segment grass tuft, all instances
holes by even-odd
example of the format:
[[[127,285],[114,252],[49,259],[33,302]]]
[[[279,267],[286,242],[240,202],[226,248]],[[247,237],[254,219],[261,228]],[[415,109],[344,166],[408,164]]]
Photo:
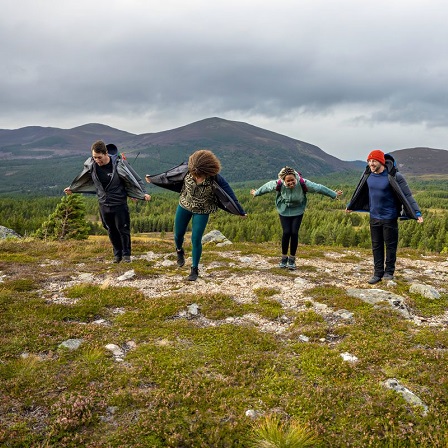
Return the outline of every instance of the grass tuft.
[[[309,448],[317,446],[318,438],[315,432],[305,425],[297,421],[282,422],[277,416],[267,416],[255,425],[252,438],[248,445],[253,448]]]

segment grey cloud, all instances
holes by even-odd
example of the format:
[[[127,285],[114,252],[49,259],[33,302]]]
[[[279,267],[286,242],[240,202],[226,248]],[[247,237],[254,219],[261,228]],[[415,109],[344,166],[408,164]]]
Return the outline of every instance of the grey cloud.
[[[182,1],[161,1],[125,0],[87,2],[83,0],[59,2],[48,0],[18,2],[6,0],[0,22],[1,56],[0,79],[1,120],[17,119],[18,127],[25,125],[19,118],[35,121],[60,117],[67,121],[81,117],[108,117],[116,123],[123,116],[178,117],[205,118],[212,115],[259,117],[271,121],[274,132],[280,121],[296,116],[299,121],[306,116],[327,121],[334,113],[335,123],[350,123],[359,127],[387,123],[446,126],[448,119],[446,84],[448,68],[446,53],[447,29],[442,18],[448,11],[448,5],[438,0],[398,2],[345,0],[332,4],[324,0],[301,2],[290,0],[260,2],[253,0],[218,2],[195,1],[187,6]],[[341,118],[340,113],[351,108],[354,115]],[[48,126],[59,126],[49,121]]]

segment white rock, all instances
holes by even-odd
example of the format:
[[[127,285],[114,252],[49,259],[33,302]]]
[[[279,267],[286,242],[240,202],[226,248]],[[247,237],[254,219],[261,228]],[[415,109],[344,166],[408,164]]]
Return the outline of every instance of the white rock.
[[[192,315],[198,315],[199,313],[199,308],[198,304],[194,303],[190,305],[189,305],[187,309],[189,314]]]
[[[349,354],[351,353],[345,352],[340,354],[344,361],[350,362],[354,362],[358,361],[358,358],[356,356]]]
[[[68,350],[73,350],[78,349],[81,344],[83,340],[81,339],[68,339],[60,344],[59,347],[64,347],[70,349]]]
[[[93,274],[89,273],[82,273],[78,275],[78,280],[80,281],[87,282],[91,282],[95,279],[94,278]]]
[[[428,406],[423,403],[421,399],[417,396],[410,390],[400,384],[398,380],[394,378],[390,378],[383,383],[386,387],[395,391],[401,394],[405,400],[409,403],[423,408],[422,412],[423,416],[427,415],[428,411]]]
[[[118,345],[114,344],[108,344],[104,347],[107,349],[112,352],[112,354],[117,358],[121,358],[123,355],[124,357],[124,352]]]
[[[136,275],[134,270],[133,269],[124,273],[124,274],[117,278],[117,280],[122,281],[128,280],[132,278]]]
[[[433,299],[439,299],[440,295],[436,289],[431,286],[425,284],[421,284],[415,283],[410,286],[409,292],[419,294],[424,297],[426,298]]]

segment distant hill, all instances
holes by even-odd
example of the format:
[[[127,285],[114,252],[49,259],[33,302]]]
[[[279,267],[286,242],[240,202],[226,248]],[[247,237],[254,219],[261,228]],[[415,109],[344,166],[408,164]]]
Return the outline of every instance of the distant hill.
[[[49,158],[60,155],[87,154],[93,141],[100,139],[120,145],[136,135],[124,131],[118,130],[102,124],[88,124],[70,129],[62,129],[50,127],[45,127],[31,126],[13,130],[4,130],[0,129],[0,159],[21,158]]]
[[[53,128],[27,127],[15,130],[0,130],[0,158],[5,159],[39,159],[59,156],[88,155],[90,146],[94,140],[101,139],[109,143],[115,143],[123,151],[138,154],[142,158],[151,159],[150,165],[158,170],[183,161],[196,149],[205,148],[213,150],[222,160],[223,168],[232,173],[236,170],[237,175],[254,179],[270,177],[283,165],[287,164],[311,174],[346,171],[353,169],[352,164],[338,159],[326,153],[316,146],[244,123],[216,118],[209,118],[182,127],[167,131],[137,135],[118,130],[99,124],[90,124],[67,130]],[[253,168],[249,172],[247,166]]]
[[[417,148],[401,149],[390,153],[395,159],[400,172],[419,176],[424,175],[448,175],[448,151],[446,150],[421,147],[415,147]]]
[[[329,174],[359,172],[366,163],[358,161],[347,162],[330,155],[315,145],[298,140],[242,122],[226,120],[216,117],[209,118],[167,131],[137,135],[100,124],[88,124],[70,129],[32,126],[14,130],[0,130],[0,192],[59,190],[69,183],[79,171],[83,162],[90,154],[90,148],[93,141],[101,139],[108,143],[115,143],[140,175],[157,173],[186,160],[194,150],[202,148],[213,150],[222,161],[222,174],[231,182],[258,180],[275,178],[281,166],[290,165],[301,171],[305,177],[322,176]],[[423,155],[428,153],[428,171],[432,167],[434,173],[448,174],[448,164],[439,164],[440,157],[448,157],[448,151],[417,148]],[[403,172],[413,164],[405,156],[408,150],[396,157],[403,166]]]

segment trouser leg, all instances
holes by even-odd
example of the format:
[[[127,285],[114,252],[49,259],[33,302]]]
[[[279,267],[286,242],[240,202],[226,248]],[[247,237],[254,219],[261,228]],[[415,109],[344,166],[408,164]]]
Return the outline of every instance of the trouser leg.
[[[174,223],[174,240],[177,250],[182,249],[184,241],[184,237],[189,223],[193,215],[191,212],[178,205],[175,216]]]
[[[374,266],[374,276],[382,278],[384,274],[384,257],[385,253],[384,249],[384,245],[383,226],[380,220],[375,219],[371,219],[370,224],[371,240],[373,256]]]
[[[304,214],[292,217],[291,230],[290,251],[290,256],[295,256],[297,250],[299,238],[299,231],[303,217],[303,215]]]
[[[385,273],[392,275],[394,274],[396,261],[398,242],[398,224],[397,220],[391,220],[383,225],[383,232],[386,250]]]
[[[192,246],[192,267],[198,267],[202,253],[202,237],[204,233],[209,218],[209,214],[193,214],[192,225],[192,234],[191,238]]]
[[[117,228],[115,224],[115,215],[113,211],[108,207],[100,207],[100,214],[103,226],[107,230],[109,239],[111,243],[113,248],[113,252],[115,257],[122,258],[123,254],[123,250],[121,238]]]
[[[292,221],[290,217],[279,215],[280,220],[282,229],[282,237],[281,241],[282,251],[282,255],[288,255],[292,232]]]
[[[115,214],[115,226],[117,230],[119,237],[121,241],[122,253],[123,256],[131,256],[131,242],[130,219],[129,209],[127,205],[116,207]]]

